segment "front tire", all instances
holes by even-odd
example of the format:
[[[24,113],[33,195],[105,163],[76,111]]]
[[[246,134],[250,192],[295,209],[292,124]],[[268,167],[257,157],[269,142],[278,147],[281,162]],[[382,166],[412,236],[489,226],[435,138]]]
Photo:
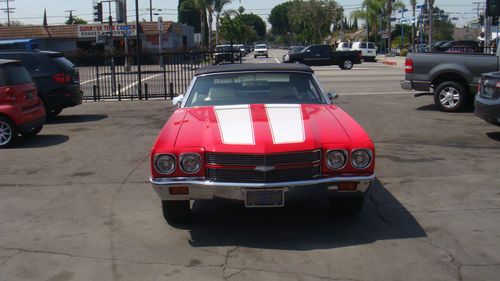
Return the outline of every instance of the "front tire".
[[[365,195],[360,195],[358,196],[348,196],[350,197],[345,196],[341,197],[342,196],[334,196],[330,197],[330,208],[333,214],[338,215],[355,217],[360,213],[363,208],[365,200]]]
[[[441,111],[448,112],[457,112],[463,110],[467,102],[467,92],[464,86],[458,82],[452,81],[445,81],[440,84],[435,88],[434,93],[434,99],[435,103]]]
[[[14,123],[8,118],[6,117],[0,116],[0,149],[10,147],[17,140],[18,136],[18,130]]]
[[[39,125],[41,126],[38,126],[34,128],[30,131],[26,132],[21,132],[22,135],[26,137],[31,137],[35,136],[40,133],[43,128],[43,125]]]
[[[188,220],[190,215],[190,200],[171,201],[173,200],[162,200],[162,207],[163,215],[166,221],[170,224],[180,223]]]

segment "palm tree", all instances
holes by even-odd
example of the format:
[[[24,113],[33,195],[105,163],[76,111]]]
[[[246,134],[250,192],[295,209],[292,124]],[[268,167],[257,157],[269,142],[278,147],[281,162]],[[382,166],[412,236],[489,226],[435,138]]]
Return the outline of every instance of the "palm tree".
[[[412,44],[412,51],[415,51],[415,37],[414,39],[415,33],[415,24],[416,8],[417,0],[410,0],[410,3],[412,7],[412,32],[411,36]]]
[[[214,0],[214,9],[216,20],[216,44],[219,44],[219,36],[220,18],[221,14],[224,7],[225,6],[230,3],[231,3],[231,0]]]
[[[356,23],[358,19],[362,19],[366,22],[369,29],[371,29],[366,33],[374,32],[378,32],[379,28],[379,17],[383,12],[383,0],[364,0],[362,4],[362,8],[358,10],[353,11],[350,16]]]
[[[208,13],[208,29],[209,33],[208,35],[209,49],[212,49],[213,45],[212,39],[213,27],[213,15],[215,7],[215,0],[204,0],[207,13]]]
[[[385,7],[387,22],[387,33],[388,41],[389,53],[391,49],[391,30],[392,32],[391,24],[391,20],[393,9],[404,9],[405,6],[404,3],[399,0],[386,0],[385,3]]]

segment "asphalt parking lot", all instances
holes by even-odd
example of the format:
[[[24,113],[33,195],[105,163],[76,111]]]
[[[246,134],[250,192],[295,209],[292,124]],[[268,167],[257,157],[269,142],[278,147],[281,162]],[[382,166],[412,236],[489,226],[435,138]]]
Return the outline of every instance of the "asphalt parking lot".
[[[149,184],[149,151],[157,135],[173,109],[169,101],[91,102],[67,110],[46,125],[40,136],[30,139],[22,139],[16,147],[0,151],[0,280],[49,280],[54,281],[77,280],[402,280],[497,280],[500,275],[500,128],[485,123],[471,113],[441,113],[435,108],[431,97],[416,97],[399,89],[398,81],[402,78],[402,69],[367,62],[347,72],[331,67],[315,68],[326,89],[335,88],[339,93],[338,104],[354,117],[371,134],[377,149],[377,180],[370,190],[368,203],[357,220],[330,217],[324,204],[311,202],[289,205],[281,209],[246,209],[236,202],[193,202],[193,222],[175,229],[164,222],[161,212],[161,202]],[[274,58],[250,60],[254,62],[274,61]],[[282,51],[273,51],[273,55],[280,58]]]

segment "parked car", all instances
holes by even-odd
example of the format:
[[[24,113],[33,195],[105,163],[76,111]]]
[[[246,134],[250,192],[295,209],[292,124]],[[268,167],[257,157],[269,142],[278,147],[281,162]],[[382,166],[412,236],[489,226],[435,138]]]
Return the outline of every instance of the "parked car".
[[[401,82],[401,88],[409,90],[428,91],[432,89],[434,93],[434,101],[441,111],[454,112],[462,110],[467,106],[473,104],[474,97],[481,74],[499,70],[498,50],[496,55],[483,54],[477,53],[468,54],[450,53],[411,53],[406,57],[405,64],[405,80]]]
[[[352,45],[351,50],[355,51],[361,51],[362,53],[362,58],[366,61],[376,61],[377,50],[377,46],[372,42],[353,42]]]
[[[42,129],[45,122],[45,112],[43,104],[37,94],[37,90],[30,75],[24,66],[18,61],[0,59],[0,148],[5,148],[14,144],[20,134],[24,136],[33,136],[38,134]]]
[[[441,46],[450,42],[452,41],[449,40],[445,40],[441,41],[438,41],[433,43],[432,46],[432,50],[437,52],[440,51],[441,51]]]
[[[246,56],[247,54],[247,52],[245,46],[243,44],[239,44],[237,45],[236,45],[241,55],[242,56]]]
[[[256,44],[254,50],[254,58],[256,58],[260,56],[266,56],[264,57],[268,58],[268,46],[265,44]]]
[[[235,52],[231,47],[231,45],[217,45],[215,48],[214,52],[215,64],[219,64],[223,62],[233,62],[238,59],[235,56]]]
[[[337,46],[336,51],[350,51],[352,47],[352,44],[347,42],[340,42]]]
[[[453,41],[449,41],[442,44],[436,48],[436,51],[441,52],[445,52],[450,49],[452,49],[452,48],[456,50],[460,48],[463,49],[467,48],[469,49],[476,50],[473,52],[481,52],[482,50],[479,45],[479,41],[469,40],[457,40]]]
[[[170,223],[187,220],[190,210],[190,200],[224,198],[242,201],[246,207],[282,207],[288,202],[307,194],[321,198],[329,198],[332,210],[354,215],[361,211],[365,199],[364,195],[374,180],[375,152],[373,143],[363,128],[334,102],[336,94],[324,92],[313,72],[308,66],[296,64],[270,64],[244,64],[209,67],[197,70],[187,94],[174,98],[174,104],[179,107],[171,116],[157,138],[151,153],[151,183],[161,199],[164,218]]]
[[[338,65],[341,69],[348,70],[352,69],[353,65],[361,63],[361,51],[332,51],[330,45],[323,44],[325,45],[311,45],[303,49],[302,52],[285,55],[283,62],[286,63],[300,63],[305,64],[310,66],[315,65]]]
[[[79,73],[74,64],[69,61],[62,53],[45,51],[19,50],[2,50],[0,53],[0,59],[8,59],[21,61],[32,77],[37,87],[38,93],[44,104],[48,116],[56,116],[61,113],[64,108],[76,106],[82,104],[83,96],[80,85],[79,77]]]
[[[475,100],[475,115],[489,123],[500,126],[500,72],[494,72],[490,73],[486,73],[481,76],[481,79],[478,85],[478,89],[477,94]]]

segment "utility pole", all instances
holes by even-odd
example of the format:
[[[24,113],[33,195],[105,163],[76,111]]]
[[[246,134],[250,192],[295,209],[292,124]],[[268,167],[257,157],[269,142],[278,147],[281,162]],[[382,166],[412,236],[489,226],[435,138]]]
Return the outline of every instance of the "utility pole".
[[[153,22],[153,11],[152,4],[152,0],[150,0],[150,10],[149,8],[150,14],[150,22]]]
[[[73,17],[72,12],[77,11],[73,9],[69,10],[65,10],[66,13],[69,13],[68,20],[69,24],[73,24],[73,19],[74,21]]]
[[[11,26],[10,18],[10,14],[13,13],[14,13],[15,8],[11,8],[10,6],[10,2],[12,2],[15,0],[0,0],[0,2],[5,2],[6,4],[6,8],[4,8],[0,9],[6,13],[7,13],[8,25],[9,26]]]

